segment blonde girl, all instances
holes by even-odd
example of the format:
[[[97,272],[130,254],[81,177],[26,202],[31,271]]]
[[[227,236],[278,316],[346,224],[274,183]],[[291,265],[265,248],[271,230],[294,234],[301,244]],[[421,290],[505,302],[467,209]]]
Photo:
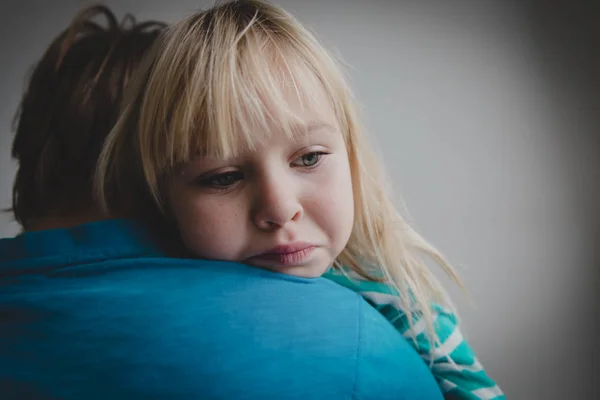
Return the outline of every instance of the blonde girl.
[[[398,212],[388,192],[389,185],[380,162],[369,143],[354,100],[339,65],[310,32],[285,10],[261,1],[226,1],[172,25],[158,42],[138,74],[126,98],[122,116],[108,138],[98,166],[97,181],[100,199],[113,215],[133,215],[158,221],[177,232],[184,247],[196,257],[241,262],[283,273],[308,277],[325,276],[362,294],[406,336],[429,364],[445,395],[468,399],[503,399],[502,392],[487,375],[460,333],[446,294],[424,261],[431,258],[460,285],[459,279],[447,261],[412,228]]]

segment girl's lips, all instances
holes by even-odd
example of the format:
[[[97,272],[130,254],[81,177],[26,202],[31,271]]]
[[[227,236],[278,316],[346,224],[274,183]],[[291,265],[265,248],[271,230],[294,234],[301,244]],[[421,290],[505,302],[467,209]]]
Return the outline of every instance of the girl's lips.
[[[295,244],[293,245],[278,246],[264,253],[254,256],[249,259],[250,263],[268,266],[289,266],[303,264],[313,252],[316,247],[314,245],[304,244]]]

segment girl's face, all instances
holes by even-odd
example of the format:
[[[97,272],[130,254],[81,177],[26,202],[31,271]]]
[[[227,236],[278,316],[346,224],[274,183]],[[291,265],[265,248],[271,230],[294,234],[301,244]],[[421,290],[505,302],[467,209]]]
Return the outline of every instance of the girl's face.
[[[311,96],[311,106],[302,108],[294,96],[290,96],[290,104],[305,123],[295,140],[273,130],[267,133],[265,140],[253,150],[245,151],[235,158],[223,159],[199,157],[170,178],[167,186],[169,203],[186,247],[201,258],[241,262],[270,270],[303,277],[316,277],[322,274],[346,246],[352,230],[354,214],[352,183],[346,147],[332,109],[326,99],[323,90]],[[265,135],[257,130],[256,135]]]

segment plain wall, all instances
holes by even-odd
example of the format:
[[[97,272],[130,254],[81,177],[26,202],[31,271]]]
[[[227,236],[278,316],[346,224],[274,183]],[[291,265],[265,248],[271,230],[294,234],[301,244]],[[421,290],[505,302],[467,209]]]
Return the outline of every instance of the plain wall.
[[[499,0],[445,1],[281,1],[276,2],[296,14],[348,63],[351,83],[364,110],[366,123],[387,165],[397,193],[403,198],[418,230],[457,265],[474,301],[475,308],[454,287],[449,289],[460,309],[466,335],[490,375],[495,378],[510,399],[575,399],[592,398],[596,350],[598,309],[595,241],[598,233],[598,142],[594,134],[598,126],[597,53],[593,16],[572,2],[569,9]],[[10,158],[11,123],[24,87],[26,70],[39,58],[53,37],[68,24],[76,10],[89,2],[72,0],[48,1],[21,0],[0,4],[1,93],[0,102],[0,208],[9,207],[15,164]],[[123,0],[105,2],[121,16],[128,10],[140,19],[152,18],[173,21],[210,2],[204,1],[145,1]],[[9,214],[0,215],[0,237],[15,235],[19,230]]]

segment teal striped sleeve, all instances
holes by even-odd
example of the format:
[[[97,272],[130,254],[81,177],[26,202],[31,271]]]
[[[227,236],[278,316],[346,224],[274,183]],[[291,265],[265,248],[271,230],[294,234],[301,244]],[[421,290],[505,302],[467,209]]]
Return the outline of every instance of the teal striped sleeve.
[[[352,280],[342,274],[333,271],[329,271],[323,276],[360,294],[382,314],[412,345],[430,367],[433,374],[446,398],[453,399],[478,400],[505,400],[505,396],[499,387],[487,374],[471,348],[464,339],[459,329],[456,316],[451,312],[437,305],[433,305],[434,328],[439,339],[432,351],[430,343],[425,336],[425,324],[423,320],[413,319],[413,326],[411,327],[405,314],[401,311],[399,298],[389,286],[383,283],[361,280]]]

